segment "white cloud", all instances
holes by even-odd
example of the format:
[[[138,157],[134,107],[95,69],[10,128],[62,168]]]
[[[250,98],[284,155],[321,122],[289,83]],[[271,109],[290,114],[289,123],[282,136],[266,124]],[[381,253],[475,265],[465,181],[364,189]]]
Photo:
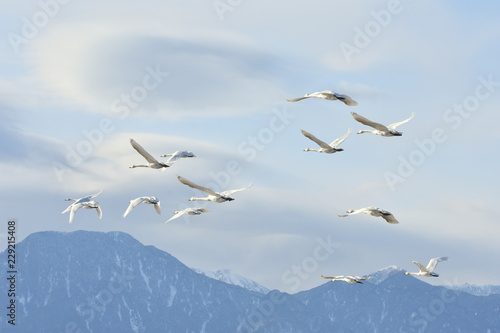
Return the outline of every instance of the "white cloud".
[[[169,117],[234,115],[262,109],[282,93],[279,87],[279,79],[273,74],[280,65],[276,59],[249,42],[247,37],[219,30],[190,32],[183,31],[174,36],[170,33],[152,33],[146,30],[130,30],[109,23],[97,22],[90,27],[76,24],[59,29],[36,41],[36,67],[45,82],[63,96],[68,97],[94,111],[110,114],[119,108],[127,107],[132,115],[144,112],[160,117]]]

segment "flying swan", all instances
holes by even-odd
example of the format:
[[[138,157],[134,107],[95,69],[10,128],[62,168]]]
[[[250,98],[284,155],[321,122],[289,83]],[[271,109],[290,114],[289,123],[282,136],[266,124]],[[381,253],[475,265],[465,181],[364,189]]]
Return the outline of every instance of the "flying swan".
[[[150,154],[140,145],[134,140],[130,138],[130,142],[133,148],[141,155],[147,160],[148,164],[131,165],[129,168],[143,167],[147,167],[155,169],[160,169],[164,170],[169,167],[173,164],[173,162],[169,163],[164,163],[160,162],[157,160]]]
[[[98,208],[99,204],[94,201],[90,200],[98,196],[102,193],[102,190],[97,193],[90,195],[78,199],[68,198],[64,200],[67,201],[75,201],[63,211],[60,213],[63,214],[69,211],[70,211],[70,216],[69,223],[72,223],[75,211],[84,206],[89,206],[83,208],[89,208],[87,209],[95,208],[97,211],[100,219],[102,215],[102,212],[100,208]],[[83,203],[89,203],[92,202],[92,204],[88,205],[83,205]],[[93,205],[97,205],[97,207],[92,207]]]
[[[413,275],[431,277],[437,277],[440,275],[436,273],[434,273],[435,266],[436,267],[438,262],[444,261],[448,260],[448,257],[436,257],[438,258],[433,258],[431,259],[426,267],[422,265],[416,261],[411,262],[419,267],[419,272],[415,273],[409,272],[405,272],[406,275]]]
[[[371,277],[367,277],[349,276],[325,276],[321,275],[322,278],[329,279],[334,282],[337,281],[344,281],[348,283],[355,284],[355,283],[362,284],[364,283],[360,281],[363,281],[371,279]]]
[[[142,196],[144,197],[139,197],[130,201],[130,203],[127,209],[123,215],[124,218],[138,205],[141,203],[148,204],[153,204],[154,206],[155,211],[160,215],[161,215],[161,211],[160,202],[156,197],[152,196]]]
[[[165,223],[166,223],[174,219],[176,219],[185,214],[192,215],[200,215],[203,213],[209,212],[210,210],[202,208],[186,208],[186,209],[179,211],[175,211],[173,216],[171,218],[164,222]]]
[[[362,116],[361,116],[354,112],[351,112],[353,118],[357,121],[363,124],[374,128],[374,130],[359,130],[356,134],[368,133],[372,133],[378,135],[390,137],[391,136],[400,136],[404,133],[396,131],[396,128],[412,119],[416,115],[414,113],[408,118],[402,121],[390,124],[386,126],[372,121]]]
[[[320,140],[310,133],[303,130],[301,130],[301,132],[304,136],[318,144],[320,147],[320,149],[315,149],[307,148],[303,150],[306,151],[314,151],[322,153],[332,154],[344,150],[341,148],[336,148],[351,134],[352,130],[350,128],[347,133],[341,137],[338,138],[329,144],[325,142]]]
[[[167,161],[166,163],[172,163],[180,159],[181,158],[192,158],[197,156],[193,153],[189,151],[175,151],[174,153],[166,154],[161,155],[161,157],[170,157]]]
[[[325,91],[310,93],[312,94],[307,94],[302,97],[290,99],[286,100],[289,102],[296,102],[304,99],[311,98],[319,98],[327,100],[339,100],[343,102],[345,104],[349,106],[355,106],[359,104],[347,95],[340,94],[330,91],[325,90]]]
[[[358,214],[362,213],[377,217],[381,217],[385,219],[388,223],[393,224],[397,224],[399,223],[393,215],[389,212],[376,207],[370,206],[371,207],[367,207],[356,210],[352,210],[352,209],[345,211],[349,214],[339,215],[337,216],[342,217],[346,217],[350,215]]]
[[[251,183],[246,187],[238,189],[225,191],[221,192],[216,192],[210,189],[196,184],[180,176],[177,176],[178,180],[182,183],[188,186],[202,191],[208,194],[208,196],[204,198],[191,197],[188,201],[212,201],[220,203],[235,200],[229,196],[239,191],[243,191],[251,186]]]
[[[102,219],[102,211],[98,202],[94,201],[89,201],[87,202],[82,202],[73,204],[70,211],[69,223],[73,223],[72,222],[74,218],[74,215],[78,209],[82,208],[89,209],[96,209],[97,214],[99,219]]]

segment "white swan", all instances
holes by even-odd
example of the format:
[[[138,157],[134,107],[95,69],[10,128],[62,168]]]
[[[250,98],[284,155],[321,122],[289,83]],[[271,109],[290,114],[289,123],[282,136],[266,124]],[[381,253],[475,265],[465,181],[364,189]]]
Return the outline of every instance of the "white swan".
[[[180,176],[177,176],[178,180],[182,183],[188,186],[202,191],[208,194],[208,197],[202,198],[191,197],[188,201],[212,201],[220,203],[235,200],[229,196],[239,191],[243,191],[251,186],[251,183],[246,187],[238,189],[225,191],[221,192],[216,192],[210,189],[196,184]]]
[[[352,210],[352,209],[345,211],[349,214],[339,215],[337,216],[342,217],[348,217],[346,216],[362,213],[377,217],[381,217],[385,219],[388,223],[393,224],[397,224],[399,223],[393,215],[389,212],[376,207],[370,206],[371,207],[367,207],[356,210]]]
[[[175,211],[173,216],[171,218],[164,222],[165,223],[166,223],[181,216],[185,214],[192,215],[200,215],[203,213],[210,212],[210,210],[202,208],[186,208],[186,209],[179,211]]]
[[[289,102],[296,102],[304,99],[311,98],[319,98],[327,100],[339,100],[349,106],[355,106],[359,104],[347,95],[340,94],[330,91],[325,90],[325,91],[310,93],[312,94],[307,94],[302,97],[290,99],[286,100]]]
[[[374,128],[374,130],[359,130],[356,134],[368,133],[372,133],[377,135],[386,136],[400,136],[404,133],[396,131],[396,128],[412,119],[416,115],[414,113],[408,118],[402,121],[390,124],[386,126],[372,121],[364,117],[357,114],[358,113],[351,112],[353,118],[357,121],[363,124]]]
[[[315,151],[317,152],[330,154],[338,152],[344,150],[341,148],[336,148],[351,134],[352,130],[350,128],[347,133],[341,137],[338,138],[329,144],[325,142],[320,140],[310,133],[303,130],[301,130],[301,132],[304,136],[318,144],[320,147],[320,149],[315,149],[307,148],[303,150],[306,151]]]
[[[166,163],[172,163],[180,159],[181,158],[189,158],[198,157],[193,153],[189,151],[175,151],[174,153],[166,154],[161,155],[161,157],[170,157],[167,161]]]
[[[138,205],[141,203],[148,204],[153,204],[154,206],[155,211],[160,215],[161,215],[161,211],[160,202],[156,197],[152,196],[142,196],[144,197],[139,197],[130,201],[130,203],[127,209],[123,215],[124,218]]]
[[[70,206],[71,207],[70,212],[69,223],[73,223],[72,222],[74,218],[74,215],[78,209],[82,208],[89,209],[96,209],[99,219],[102,219],[102,211],[98,202],[94,201],[84,201],[86,202],[81,202],[75,203]]]
[[[100,192],[90,195],[78,199],[68,198],[64,200],[67,201],[74,201],[74,203],[73,203],[60,213],[63,214],[71,210],[75,205],[85,202],[90,202],[91,200],[92,199],[98,196],[102,193],[102,190],[98,191]],[[70,224],[72,220],[71,214],[70,215]],[[80,208],[79,206],[77,209]]]
[[[141,146],[135,141],[132,139],[130,139],[130,142],[133,148],[147,160],[148,164],[132,165],[128,168],[145,167],[147,167],[155,169],[164,169],[169,167],[174,163],[163,163],[158,161]]]
[[[363,281],[371,279],[371,277],[367,277],[349,276],[325,276],[321,275],[322,278],[329,279],[334,282],[337,281],[344,281],[348,283],[354,284],[356,283],[361,284],[364,283],[360,281]]]
[[[435,266],[436,267],[438,262],[444,261],[448,260],[448,257],[436,257],[438,258],[433,258],[431,259],[426,267],[422,265],[416,261],[412,261],[412,264],[413,263],[419,267],[419,272],[415,273],[409,272],[405,272],[406,275],[413,275],[431,277],[437,277],[440,275],[436,273],[434,273]]]

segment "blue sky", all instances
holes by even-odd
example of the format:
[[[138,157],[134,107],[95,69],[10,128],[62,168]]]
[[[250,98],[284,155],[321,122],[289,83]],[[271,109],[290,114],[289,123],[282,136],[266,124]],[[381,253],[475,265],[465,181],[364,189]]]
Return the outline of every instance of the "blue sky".
[[[229,268],[270,288],[293,292],[323,284],[320,274],[363,275],[393,264],[413,272],[412,259],[425,263],[432,257],[449,256],[450,260],[437,266],[441,277],[427,282],[442,284],[460,283],[499,284],[500,268],[494,265],[500,253],[497,197],[499,161],[497,155],[500,86],[498,4],[492,2],[471,8],[467,2],[395,1],[312,1],[302,7],[283,1],[221,1],[190,3],[151,1],[134,4],[50,0],[2,4],[0,74],[0,136],[3,140],[0,169],[2,219],[17,218],[20,238],[40,230],[120,230],[176,256],[188,266],[204,269]],[[315,145],[299,133],[301,128],[328,142],[344,134],[349,127],[355,131],[365,127],[351,119],[351,111],[385,124],[405,119],[414,111],[417,117],[401,127],[402,138],[352,134],[342,145],[345,151],[331,155],[302,151]],[[200,194],[177,182],[176,175],[223,190],[254,184],[251,189],[235,194],[235,202],[201,204],[212,212],[162,224],[177,210],[195,205],[186,199]],[[128,143],[132,137],[155,156],[179,150],[192,150],[199,158],[182,160],[164,172],[147,169],[128,169],[129,164],[144,162]],[[101,190],[102,221],[91,211],[78,211],[72,225],[61,212],[67,205],[63,198],[84,196]],[[313,100],[289,103],[285,100],[325,89],[350,95],[359,105],[351,108],[337,101]],[[392,212],[401,223],[396,226],[366,215],[338,218],[346,209],[377,206]],[[150,206],[138,206],[125,220],[121,216],[130,199],[145,195],[159,197],[164,213],[159,217]]]

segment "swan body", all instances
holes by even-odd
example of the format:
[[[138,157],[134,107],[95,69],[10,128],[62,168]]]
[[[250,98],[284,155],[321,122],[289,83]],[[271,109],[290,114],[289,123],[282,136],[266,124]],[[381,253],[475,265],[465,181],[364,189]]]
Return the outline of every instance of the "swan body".
[[[325,91],[310,93],[312,94],[307,94],[302,97],[290,99],[286,100],[289,102],[296,102],[304,99],[311,98],[319,98],[327,100],[338,100],[349,106],[355,106],[359,104],[347,95],[340,94],[330,91],[325,90]]]
[[[164,170],[169,167],[174,163],[170,163],[166,162],[167,163],[160,162],[157,160],[150,154],[140,145],[134,140],[130,138],[130,142],[133,148],[141,155],[146,159],[148,163],[146,164],[131,165],[129,168],[143,167],[147,167],[155,169],[160,169]]]
[[[209,212],[209,210],[208,209],[200,208],[189,208],[179,211],[175,211],[174,214],[171,218],[164,222],[165,223],[166,223],[174,219],[176,219],[185,214],[192,215],[200,215],[203,213]]]
[[[155,211],[160,215],[161,215],[161,209],[160,202],[156,197],[152,196],[142,196],[144,197],[139,197],[130,201],[130,203],[126,211],[124,212],[123,217],[125,218],[135,207],[141,203],[148,204],[153,204],[154,206]]]
[[[191,197],[188,201],[211,201],[220,203],[228,201],[232,201],[235,200],[229,196],[235,193],[244,190],[251,186],[251,183],[246,187],[238,189],[225,191],[221,192],[216,192],[210,189],[196,184],[180,176],[177,176],[178,180],[182,183],[188,186],[202,191],[208,194],[208,196],[203,198]]]
[[[339,145],[351,134],[352,130],[350,129],[349,128],[348,132],[341,137],[338,138],[329,144],[317,138],[313,135],[310,133],[303,130],[301,130],[301,132],[304,136],[313,141],[321,147],[319,149],[315,149],[307,148],[303,150],[305,151],[314,151],[322,153],[332,154],[343,150],[342,148],[338,148]]]
[[[409,272],[405,272],[406,275],[413,275],[429,277],[437,277],[440,275],[436,273],[435,274],[434,270],[438,263],[439,262],[448,260],[448,257],[439,257],[435,258],[431,258],[427,266],[422,265],[416,261],[412,261],[412,264],[413,263],[419,267],[419,272],[415,273]]]
[[[166,163],[171,163],[175,162],[181,158],[192,158],[197,156],[193,153],[189,151],[175,151],[174,153],[166,154],[161,155],[161,157],[169,157],[169,158]]]
[[[391,136],[402,136],[403,133],[396,130],[397,127],[411,120],[415,116],[415,112],[408,118],[402,121],[390,124],[386,126],[379,123],[374,122],[364,117],[357,114],[358,113],[351,112],[353,118],[357,121],[363,124],[374,128],[374,130],[359,130],[356,134],[368,133],[372,133],[378,135],[390,137]]]
[[[349,214],[337,215],[340,217],[346,217],[350,215],[358,214],[362,213],[377,217],[381,217],[391,224],[397,224],[399,223],[393,215],[389,212],[376,207],[370,206],[371,207],[360,208],[362,209],[352,210],[352,209],[345,211]]]
[[[322,278],[329,279],[334,282],[337,281],[344,281],[348,283],[355,284],[361,284],[364,283],[360,281],[363,281],[371,279],[371,277],[367,277],[349,276],[325,276],[321,275]]]
[[[102,211],[98,202],[94,201],[84,201],[86,202],[81,202],[75,203],[70,206],[71,207],[70,212],[69,223],[73,223],[72,222],[74,218],[74,215],[78,209],[82,208],[89,209],[96,209],[97,214],[99,219],[102,219]]]

